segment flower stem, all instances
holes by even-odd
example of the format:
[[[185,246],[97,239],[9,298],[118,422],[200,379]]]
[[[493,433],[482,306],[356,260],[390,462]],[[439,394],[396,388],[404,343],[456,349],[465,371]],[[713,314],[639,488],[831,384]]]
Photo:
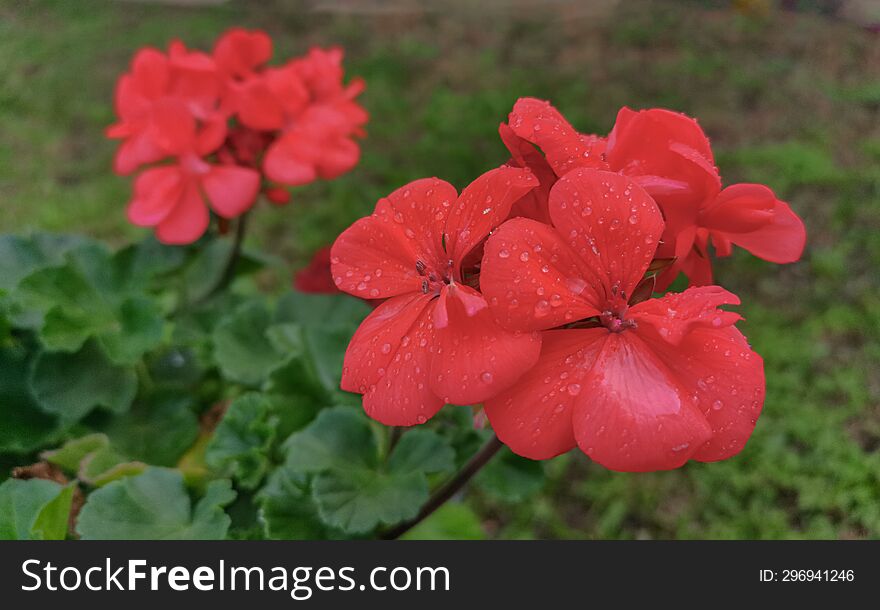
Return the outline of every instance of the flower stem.
[[[221,275],[218,280],[211,289],[198,299],[199,303],[207,301],[212,297],[226,289],[232,281],[235,275],[236,268],[241,255],[243,242],[246,231],[248,213],[244,212],[237,220],[232,249],[227,260]]]
[[[464,487],[477,472],[484,467],[503,446],[498,437],[494,435],[461,469],[457,474],[434,492],[416,516],[412,519],[401,523],[381,534],[380,538],[387,540],[397,539],[419,523],[429,516]]]

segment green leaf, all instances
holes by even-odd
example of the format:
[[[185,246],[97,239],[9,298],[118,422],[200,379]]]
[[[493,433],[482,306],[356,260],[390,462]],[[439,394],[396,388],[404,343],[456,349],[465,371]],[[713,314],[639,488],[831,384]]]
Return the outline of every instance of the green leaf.
[[[56,465],[70,474],[78,472],[82,461],[87,456],[110,445],[109,438],[103,433],[94,433],[75,439],[69,440],[58,449],[43,452],[40,457],[44,460]]]
[[[465,503],[451,502],[442,506],[425,520],[417,525],[403,536],[402,539],[409,540],[481,540],[487,537],[478,517]]]
[[[109,421],[100,426],[101,430],[107,434],[113,446],[130,459],[137,460],[159,466],[174,466],[185,452],[192,446],[199,434],[198,418],[193,411],[193,400],[187,396],[161,393],[143,396],[136,401],[128,413],[112,417]]]
[[[518,456],[505,447],[477,476],[477,484],[482,490],[499,499],[510,502],[519,502],[537,493],[543,486],[545,482],[544,468],[541,462],[532,460]]]
[[[156,347],[161,342],[164,326],[163,314],[158,303],[154,300],[143,297],[130,297],[121,302],[115,312],[115,319],[111,332],[103,332],[98,335],[99,340],[110,358],[117,363],[132,363],[137,361],[148,351]]]
[[[10,479],[0,485],[0,540],[63,540],[66,536],[69,516],[75,483],[65,487],[55,482],[39,479],[24,480]]]
[[[117,413],[126,411],[134,399],[137,388],[137,377],[132,369],[113,364],[95,342],[88,342],[76,353],[44,352],[39,355],[34,363],[30,377],[30,386],[37,402],[44,411],[59,416],[63,423],[70,424],[79,420],[96,407],[105,407]]]
[[[154,299],[142,294],[142,286],[135,285],[114,266],[116,262],[103,246],[89,245],[68,252],[66,265],[38,270],[21,281],[18,291],[18,298],[24,308],[35,309],[44,315],[39,330],[42,341],[50,351],[76,351],[92,336],[103,346],[108,356],[116,363],[133,363],[161,340],[164,323],[160,306]]]
[[[261,302],[249,302],[224,319],[218,324],[213,333],[214,357],[224,376],[233,381],[247,385],[258,386],[265,380],[272,369],[282,362],[283,356],[277,351],[268,337],[267,332],[271,319],[268,309]]]
[[[315,473],[312,483],[312,493],[321,518],[327,525],[351,533],[368,532],[381,523],[392,524],[415,516],[428,496],[427,474],[448,470],[453,466],[454,452],[444,439],[432,432],[420,430],[405,434],[385,463],[380,462],[377,442],[370,424],[360,410],[345,407],[322,410],[308,427],[290,437],[284,444],[287,452],[285,467],[299,473]]]
[[[428,497],[428,486],[424,476],[419,473],[395,475],[362,469],[343,470],[339,469],[317,475],[313,482],[313,495],[318,505],[321,518],[328,524],[349,533],[369,532],[380,523],[391,524],[414,517]]]
[[[141,474],[115,481],[92,493],[79,515],[77,529],[83,539],[143,540],[150,539],[208,540],[225,538],[231,520],[223,510],[236,496],[228,480],[213,481],[208,485],[204,497],[193,507],[179,471],[151,468]]]
[[[69,441],[57,450],[42,452],[41,458],[60,467],[67,472],[74,475],[83,482],[93,486],[99,487],[124,476],[130,476],[144,471],[146,464],[134,462],[111,446],[109,437],[101,433],[94,433]]]
[[[58,235],[42,233],[37,233],[28,237],[13,235],[0,235],[0,289],[12,289],[25,277],[37,270],[45,267],[58,265],[62,263],[65,255],[69,250],[84,245],[88,241],[83,237],[71,235]]]
[[[238,398],[230,405],[207,447],[205,456],[207,464],[220,472],[237,480],[244,489],[255,489],[265,475],[270,465],[270,452],[277,428],[278,418],[274,415],[271,403],[265,396],[255,393],[249,393]]]
[[[389,471],[402,473],[419,472],[430,474],[450,471],[454,469],[455,453],[452,447],[440,436],[429,430],[416,429],[407,431],[400,439],[390,457],[387,464]]]
[[[369,469],[376,467],[378,462],[378,449],[374,434],[365,418],[354,409],[345,407],[338,407],[321,411],[318,416],[307,428],[289,437],[285,443],[286,455],[286,463],[299,472],[315,473],[333,469],[341,469],[354,468]]]
[[[108,446],[99,449],[85,456],[80,465],[77,475],[80,480],[95,487],[100,487],[123,477],[139,474],[147,468],[146,464],[131,461],[113,448]]]
[[[297,323],[303,330],[305,343],[313,357],[319,377],[326,387],[335,389],[339,387],[344,355],[351,338],[362,320],[371,312],[370,307],[361,300],[345,295],[319,295],[290,292],[280,298],[276,312],[276,321],[282,323]]]
[[[276,322],[293,322],[306,327],[317,327],[329,324],[344,326],[356,329],[360,322],[373,310],[362,300],[346,295],[309,294],[296,291],[286,292],[279,300],[276,309]]]
[[[257,495],[257,501],[260,507],[259,514],[266,538],[273,539],[322,539],[341,536],[338,532],[334,534],[320,519],[308,485],[307,476],[282,465],[271,472],[265,485]]]
[[[24,345],[0,346],[0,423],[0,452],[27,453],[56,441],[60,433],[59,421],[57,417],[46,413],[39,407],[28,385],[28,377],[32,364],[33,352]]]
[[[116,252],[114,256],[114,267],[120,279],[120,283],[131,289],[139,289],[150,284],[156,278],[178,270],[186,260],[186,250],[178,246],[170,246],[161,244],[152,235],[137,243],[127,246]]]

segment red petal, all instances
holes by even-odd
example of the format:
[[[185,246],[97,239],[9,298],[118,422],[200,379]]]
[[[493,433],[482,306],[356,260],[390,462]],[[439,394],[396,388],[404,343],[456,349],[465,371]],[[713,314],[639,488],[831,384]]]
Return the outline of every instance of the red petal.
[[[317,171],[313,162],[303,155],[303,151],[299,147],[299,138],[294,134],[287,134],[274,142],[268,149],[263,162],[263,169],[266,175],[270,180],[293,186],[308,184],[317,178]]]
[[[804,223],[791,209],[787,203],[777,200],[773,212],[773,217],[771,223],[755,231],[748,233],[722,233],[723,237],[763,259],[776,263],[790,263],[799,260],[805,247],[806,233]]]
[[[211,171],[202,178],[202,185],[214,211],[224,218],[234,218],[248,210],[254,203],[260,187],[260,174],[253,169],[234,166],[212,166]]]
[[[607,168],[603,155],[605,146],[604,140],[595,136],[585,136],[578,133],[558,111],[548,102],[532,98],[521,98],[515,104],[509,116],[509,125],[518,136],[540,147],[546,156],[547,161],[559,177],[576,167]]]
[[[601,278],[605,301],[595,302],[595,306],[601,309],[609,303],[622,297],[623,302],[641,280],[653,257],[664,226],[662,215],[652,198],[629,178],[616,173],[586,169],[576,169],[562,177],[550,192],[550,212],[554,225],[561,236],[578,255],[585,266],[595,269]]]
[[[265,32],[258,30],[246,30],[242,28],[230,28],[216,42],[213,53],[214,58],[221,69],[235,76],[242,77],[246,75],[269,60],[272,54],[272,40]]]
[[[583,385],[583,398],[575,406],[572,419],[576,440],[581,449],[595,461],[612,470],[638,472],[673,469],[681,466],[710,438],[712,431],[704,416],[691,402],[690,395],[660,359],[635,333],[625,331],[621,333],[608,333],[601,352]]]
[[[418,180],[398,189],[378,202],[375,211],[371,216],[358,220],[337,239],[332,250],[332,271],[336,284],[344,291],[367,299],[384,298],[410,292],[421,292],[423,278],[416,269],[417,262],[434,263],[442,259],[441,231],[447,212],[457,196],[454,187],[435,178]]]
[[[310,262],[307,266],[296,273],[294,279],[294,285],[297,290],[308,293],[319,293],[332,294],[340,292],[333,281],[330,269],[331,248],[328,246],[319,249],[314,254]]]
[[[432,295],[415,294],[395,297],[382,304],[363,321],[353,337],[345,355],[341,387],[345,390],[364,394],[363,404],[368,415],[383,424],[407,426],[425,422],[443,406],[443,402],[431,392],[428,382],[430,351],[434,339],[430,303]]]
[[[664,340],[673,345],[678,345],[688,333],[697,327],[722,328],[735,324],[741,318],[738,314],[717,309],[720,305],[727,304],[739,305],[740,301],[738,297],[718,286],[691,287],[681,293],[669,293],[660,298],[649,299],[632,307],[629,311],[629,316],[639,324],[640,328],[644,325],[649,326]]]
[[[701,219],[700,225],[708,229],[725,233],[750,233],[772,223],[776,201],[776,197],[770,189],[763,185],[751,184],[737,184],[725,188],[700,214]]]
[[[156,162],[166,156],[165,152],[159,148],[153,140],[148,130],[143,130],[122,141],[114,158],[114,172],[121,175],[126,175],[132,173],[141,165]]]
[[[186,244],[194,242],[203,235],[208,226],[210,218],[207,207],[203,200],[196,183],[192,182],[185,186],[181,197],[176,201],[173,210],[157,225],[156,234],[159,241],[166,244]]]
[[[443,325],[435,322],[436,347],[431,361],[430,384],[433,391],[447,403],[465,405],[480,403],[508,387],[536,363],[540,350],[541,340],[538,334],[505,331],[495,323],[481,295],[466,285],[445,286],[439,302],[445,304],[446,318]]]
[[[242,84],[232,88],[231,96],[233,100],[232,104],[235,109],[242,124],[253,129],[269,131],[279,129],[284,125],[284,110],[276,95],[270,89],[264,78],[257,76],[249,79]]]
[[[168,154],[177,155],[194,151],[196,138],[196,121],[182,100],[174,98],[164,98],[154,104],[151,115],[151,136],[158,146]]]
[[[169,82],[170,72],[167,57],[159,50],[148,47],[138,51],[133,58],[131,73],[139,94],[150,99],[156,99],[165,94]]]
[[[546,224],[551,224],[548,206],[549,191],[557,179],[556,175],[545,158],[532,144],[516,135],[507,123],[502,123],[499,127],[499,134],[503,142],[513,157],[507,165],[518,167],[528,167],[539,181],[539,186],[526,194],[513,205],[509,214],[510,218],[521,217],[530,218]]]
[[[609,135],[606,155],[611,169],[632,176],[642,176],[640,182],[666,211],[666,206],[673,203],[681,204],[685,202],[695,206],[712,197],[720,190],[720,180],[714,166],[714,160],[708,139],[695,120],[682,114],[662,109],[652,109],[636,112],[624,107],[619,113],[615,126]],[[687,186],[683,189],[668,187],[673,184]],[[653,184],[659,187],[655,192]]]
[[[360,158],[360,148],[358,144],[349,138],[340,137],[327,141],[317,165],[318,173],[322,179],[331,180],[353,169],[357,164]]]
[[[548,459],[568,451],[576,446],[571,419],[575,403],[585,399],[584,381],[609,333],[604,328],[551,331],[544,333],[539,361],[513,387],[484,403],[486,414],[498,438],[517,454],[533,459]]]
[[[506,219],[514,202],[538,185],[538,181],[528,169],[501,167],[489,171],[480,176],[464,189],[453,208],[449,211],[444,232],[446,236],[445,251],[458,267],[471,249],[485,238],[492,230]]]
[[[694,453],[693,458],[700,461],[715,461],[729,458],[741,451],[751,434],[762,409],[765,393],[763,362],[760,356],[751,350],[742,335],[734,326],[724,328],[698,328],[686,336],[678,347],[646,335],[646,340],[690,395],[692,403],[702,412],[712,429],[712,437]]]
[[[166,166],[155,168],[147,169],[136,178],[134,186],[134,197],[129,205],[127,213],[131,223],[140,226],[154,226],[167,217],[182,193],[181,175],[177,166]]]
[[[495,318],[504,328],[527,331],[551,328],[600,314],[596,304],[600,301],[601,280],[592,268],[584,264],[552,227],[527,219],[513,219],[505,223],[487,240],[481,267],[480,285]]]

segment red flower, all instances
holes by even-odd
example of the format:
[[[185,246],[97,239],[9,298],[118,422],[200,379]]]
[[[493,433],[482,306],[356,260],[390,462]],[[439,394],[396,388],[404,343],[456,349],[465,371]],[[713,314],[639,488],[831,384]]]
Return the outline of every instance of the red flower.
[[[296,273],[294,280],[294,287],[301,292],[331,294],[338,293],[339,289],[334,282],[331,273],[331,247],[327,246],[316,251],[308,266]]]
[[[608,169],[630,176],[651,195],[660,207],[666,221],[666,230],[657,254],[659,258],[675,258],[675,262],[665,270],[658,283],[665,288],[682,270],[696,286],[712,282],[708,244],[711,237],[717,256],[728,256],[734,243],[767,260],[779,263],[794,262],[800,258],[806,238],[803,224],[786,203],[778,200],[769,188],[758,185],[734,185],[723,190],[708,140],[696,121],[682,114],[660,109],[636,112],[623,107],[607,140],[579,134],[549,103],[525,97],[516,103],[509,119],[511,127],[516,135],[541,147],[549,164],[560,178],[573,167]]]
[[[205,231],[209,223],[209,214],[202,195],[207,196],[213,210],[223,218],[234,218],[253,206],[260,184],[260,174],[252,169],[231,165],[216,165],[206,162],[202,157],[218,147],[225,133],[225,124],[218,126],[210,124],[199,130],[192,115],[180,100],[168,99],[156,104],[153,110],[152,125],[155,131],[152,136],[163,156],[170,155],[177,157],[177,164],[146,169],[136,180],[134,196],[128,207],[128,217],[132,223],[141,226],[156,226],[156,237],[165,244],[185,244],[197,240]]]
[[[285,124],[284,133],[268,151],[264,164],[264,171],[269,178],[282,183],[294,185],[306,184],[318,178],[332,179],[352,169],[359,160],[360,150],[354,138],[364,136],[363,126],[368,120],[367,112],[354,100],[366,88],[363,79],[355,79],[347,85],[343,85],[342,50],[335,47],[328,49],[312,48],[306,57],[294,60],[288,66],[290,71],[297,76],[306,93],[307,106]]]
[[[458,195],[451,185],[435,178],[414,181],[379,201],[373,214],[356,222],[339,237],[332,248],[331,268],[336,285],[345,292],[367,299],[387,299],[360,326],[346,351],[341,388],[363,394],[364,408],[371,417],[387,425],[411,425],[425,422],[446,403],[465,405],[481,402],[513,383],[535,363],[541,345],[538,333],[505,331],[494,322],[482,295],[473,287],[476,283],[475,271],[464,263],[494,227],[506,218],[513,203],[538,183],[528,170],[505,167],[486,172]]]
[[[551,191],[548,204],[553,226],[521,218],[507,221],[486,241],[480,284],[497,322],[506,329],[526,332],[545,329],[540,361],[511,387],[485,402],[486,413],[499,438],[517,453],[537,460],[553,457],[577,446],[596,461],[616,471],[645,471],[677,468],[690,459],[709,461],[724,459],[740,451],[750,435],[762,406],[764,395],[763,362],[733,325],[740,317],[717,306],[739,302],[736,296],[714,285],[637,302],[645,272],[653,258],[665,224],[658,208],[647,192],[626,176],[601,170],[575,169],[559,179]]]
[[[257,30],[246,30],[242,28],[230,28],[216,41],[213,53],[214,59],[219,69],[224,76],[235,79],[245,79],[254,75],[257,70],[269,61],[272,55],[272,40],[265,32]]]
[[[213,65],[205,55],[187,51],[180,43],[173,43],[170,50],[170,57],[153,48],[146,48],[139,51],[133,59],[130,72],[122,76],[117,83],[115,98],[115,107],[120,120],[106,131],[109,137],[123,140],[114,158],[114,171],[122,175],[129,174],[142,165],[160,160],[166,155],[153,137],[155,132],[151,129],[154,105],[165,99],[176,98],[184,102],[194,115],[201,119],[208,119],[214,114],[218,100],[219,86]]]

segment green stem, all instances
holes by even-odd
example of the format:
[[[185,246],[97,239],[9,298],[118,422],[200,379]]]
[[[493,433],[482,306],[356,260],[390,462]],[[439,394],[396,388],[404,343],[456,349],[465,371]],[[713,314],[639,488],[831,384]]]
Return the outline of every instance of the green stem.
[[[216,284],[203,296],[198,299],[196,303],[203,303],[227,288],[234,278],[237,265],[240,259],[244,239],[246,231],[248,213],[246,212],[239,217],[237,222],[232,249],[230,253],[222,273]]]
[[[494,435],[491,439],[468,461],[456,475],[435,491],[428,500],[417,515],[412,519],[398,524],[381,535],[381,539],[390,540],[397,539],[429,516],[464,487],[477,472],[484,467],[503,446],[498,437]]]

